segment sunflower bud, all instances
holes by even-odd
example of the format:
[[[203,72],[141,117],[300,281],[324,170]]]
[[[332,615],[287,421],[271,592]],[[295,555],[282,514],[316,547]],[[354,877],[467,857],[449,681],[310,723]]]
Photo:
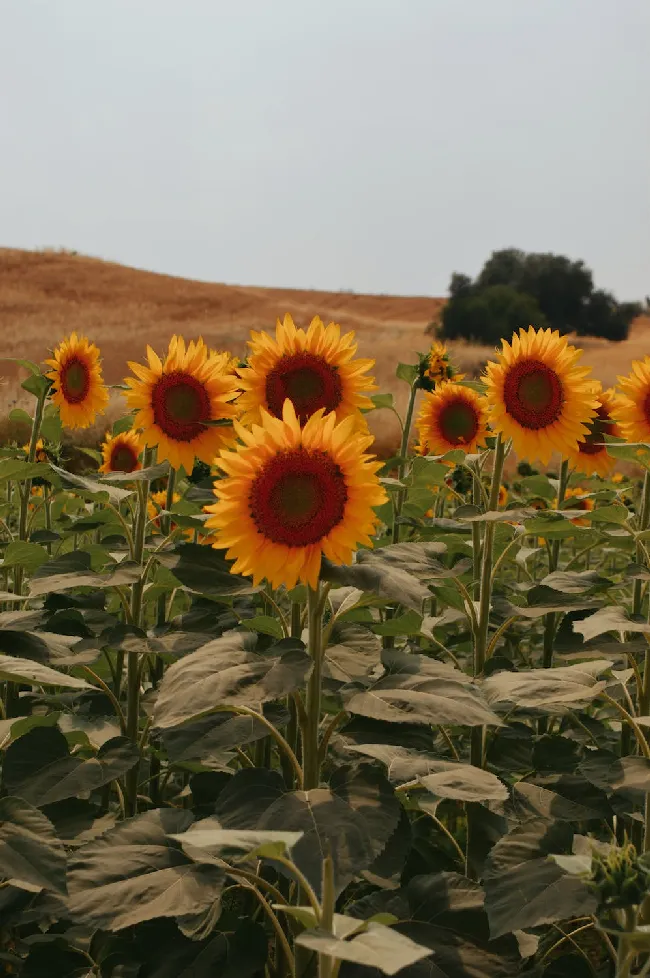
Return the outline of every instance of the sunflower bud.
[[[418,371],[418,387],[429,392],[433,391],[437,384],[449,380],[461,380],[463,375],[459,375],[451,363],[447,349],[444,344],[435,340],[427,354],[419,354]]]
[[[597,893],[601,907],[616,908],[623,908],[640,904],[650,890],[650,866],[644,858],[638,859],[636,849],[633,844],[629,843],[620,848],[614,848],[605,856],[595,853],[592,859],[592,869],[590,885]]]

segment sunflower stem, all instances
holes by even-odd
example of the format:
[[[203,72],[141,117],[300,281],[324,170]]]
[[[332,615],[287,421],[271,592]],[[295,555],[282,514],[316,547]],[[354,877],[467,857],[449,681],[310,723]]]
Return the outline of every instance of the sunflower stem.
[[[335,896],[333,861],[328,851],[323,860],[321,908],[321,913],[319,926],[321,930],[329,934],[333,934],[334,924]],[[318,978],[332,978],[332,970],[334,962],[331,956],[319,952],[318,959]]]
[[[401,482],[404,478],[406,470],[406,462],[416,399],[419,385],[417,377],[411,385],[407,410],[403,427],[398,468],[398,481]],[[392,540],[394,544],[399,543],[401,525],[399,521],[406,494],[405,490],[400,489],[395,497],[393,517]]]
[[[137,482],[138,501],[133,538],[134,542],[134,560],[142,569],[141,577],[132,585],[131,604],[131,614],[133,625],[140,628],[142,621],[142,605],[145,582],[145,573],[143,564],[145,539],[147,520],[147,506],[149,490],[149,481]],[[140,665],[137,652],[127,652],[127,736],[136,744],[138,743],[140,700]],[[139,762],[126,773],[126,817],[137,814],[137,790],[139,775]],[[143,467],[148,467],[151,463],[151,449],[145,449]]]
[[[308,681],[306,707],[306,720],[303,738],[303,755],[304,789],[309,790],[318,787],[320,780],[319,726],[320,720],[323,648],[322,637],[322,618],[324,605],[319,586],[315,590],[310,586],[308,590],[308,647],[312,660],[312,670]]]
[[[488,645],[489,617],[491,604],[493,552],[495,521],[487,521],[485,525],[482,552],[478,623],[474,645],[474,677],[481,676],[484,670]],[[489,511],[497,511],[499,507],[499,489],[501,484],[506,451],[506,447],[500,433],[496,443],[489,501]],[[471,860],[473,845],[481,815],[481,805],[469,803],[467,807],[467,868],[471,872]],[[470,748],[470,763],[481,769],[484,765],[485,727],[473,727],[471,731]]]
[[[556,626],[556,613],[550,612],[544,618],[543,655],[543,668],[552,668],[554,643]],[[569,465],[568,460],[564,459],[561,465],[558,492],[557,508],[560,509],[565,499],[569,476]],[[560,540],[554,540],[549,551],[549,573],[554,573],[558,569],[560,550]]]
[[[641,532],[647,529],[650,518],[650,473],[646,470],[644,476],[643,486],[640,509],[638,520],[638,531]],[[642,606],[642,592],[643,582],[640,578],[634,581],[633,592],[633,604],[632,608],[633,614],[640,614]],[[636,548],[636,559],[637,563],[642,565],[644,561],[643,549],[641,543],[637,541]]]

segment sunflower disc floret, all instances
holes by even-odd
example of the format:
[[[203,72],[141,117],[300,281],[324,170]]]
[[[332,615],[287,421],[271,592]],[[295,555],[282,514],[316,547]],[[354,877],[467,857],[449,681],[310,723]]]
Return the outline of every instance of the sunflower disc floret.
[[[286,399],[281,420],[261,409],[261,423],[249,429],[235,422],[235,429],[244,444],[235,451],[223,451],[217,464],[227,475],[215,483],[214,491],[218,502],[205,508],[210,515],[205,527],[215,531],[215,547],[228,548],[227,558],[236,560],[232,571],[253,577],[255,584],[266,578],[274,588],[282,584],[290,588],[300,581],[316,588],[323,554],[336,564],[349,563],[358,544],[369,546],[378,520],[373,508],[387,501],[376,474],[381,465],[365,452],[373,437],[356,429],[353,415],[338,423],[334,412],[317,411],[302,428],[291,400]]]
[[[570,345],[558,332],[547,329],[535,329],[531,326],[527,331],[523,329],[513,336],[511,344],[504,340],[496,362],[488,362],[485,380],[492,429],[510,439],[518,455],[547,463],[555,450],[564,456],[589,434],[589,424],[596,415],[598,402],[594,394],[593,381],[588,380],[589,368],[577,366],[582,351]]]

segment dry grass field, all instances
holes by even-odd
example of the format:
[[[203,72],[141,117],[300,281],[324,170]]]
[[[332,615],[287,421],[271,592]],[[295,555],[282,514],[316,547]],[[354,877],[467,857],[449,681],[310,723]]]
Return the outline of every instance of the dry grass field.
[[[360,354],[376,358],[375,376],[380,389],[395,391],[399,405],[406,398],[405,385],[395,381],[394,372],[398,361],[413,361],[417,352],[427,348],[426,325],[439,315],[444,299],[264,288],[200,282],[156,274],[64,252],[0,249],[0,357],[25,357],[39,362],[64,335],[74,330],[84,332],[101,347],[108,383],[119,382],[125,376],[127,359],[141,359],[147,343],[162,351],[175,331],[189,338],[201,334],[210,345],[243,354],[250,329],[271,329],[278,317],[289,311],[299,325],[306,324],[316,314],[356,331]],[[650,353],[650,317],[640,317],[626,342],[617,345],[594,339],[584,339],[585,359],[606,385],[614,383],[618,373],[627,372],[631,360]],[[29,399],[20,389],[21,369],[0,362],[0,419],[14,406],[24,405]],[[490,349],[478,346],[453,343],[454,362],[469,375],[478,374]],[[390,454],[397,442],[397,425],[391,413],[383,411],[371,417],[381,454]],[[119,397],[116,393],[113,414],[120,412]],[[88,432],[90,439],[97,437],[98,432]]]

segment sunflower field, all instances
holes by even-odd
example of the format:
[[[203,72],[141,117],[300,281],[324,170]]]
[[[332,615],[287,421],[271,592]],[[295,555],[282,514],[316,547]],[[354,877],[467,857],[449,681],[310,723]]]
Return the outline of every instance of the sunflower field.
[[[30,441],[0,449],[0,972],[22,978],[471,978],[639,978],[650,975],[650,359],[634,363],[616,390],[605,390],[580,363],[582,352],[552,330],[522,329],[496,351],[480,381],[458,375],[441,343],[396,371],[410,392],[404,417],[373,384],[373,361],[358,358],[354,336],[316,318],[303,329],[286,316],[273,333],[252,333],[245,361],[180,336],[130,366],[122,391],[126,408],[82,473],[72,472],[61,447],[64,430],[90,427],[109,405],[99,349],[86,337],[68,335],[41,366],[22,359],[34,410],[22,413]],[[402,435],[398,456],[375,459],[369,412],[398,414]]]

